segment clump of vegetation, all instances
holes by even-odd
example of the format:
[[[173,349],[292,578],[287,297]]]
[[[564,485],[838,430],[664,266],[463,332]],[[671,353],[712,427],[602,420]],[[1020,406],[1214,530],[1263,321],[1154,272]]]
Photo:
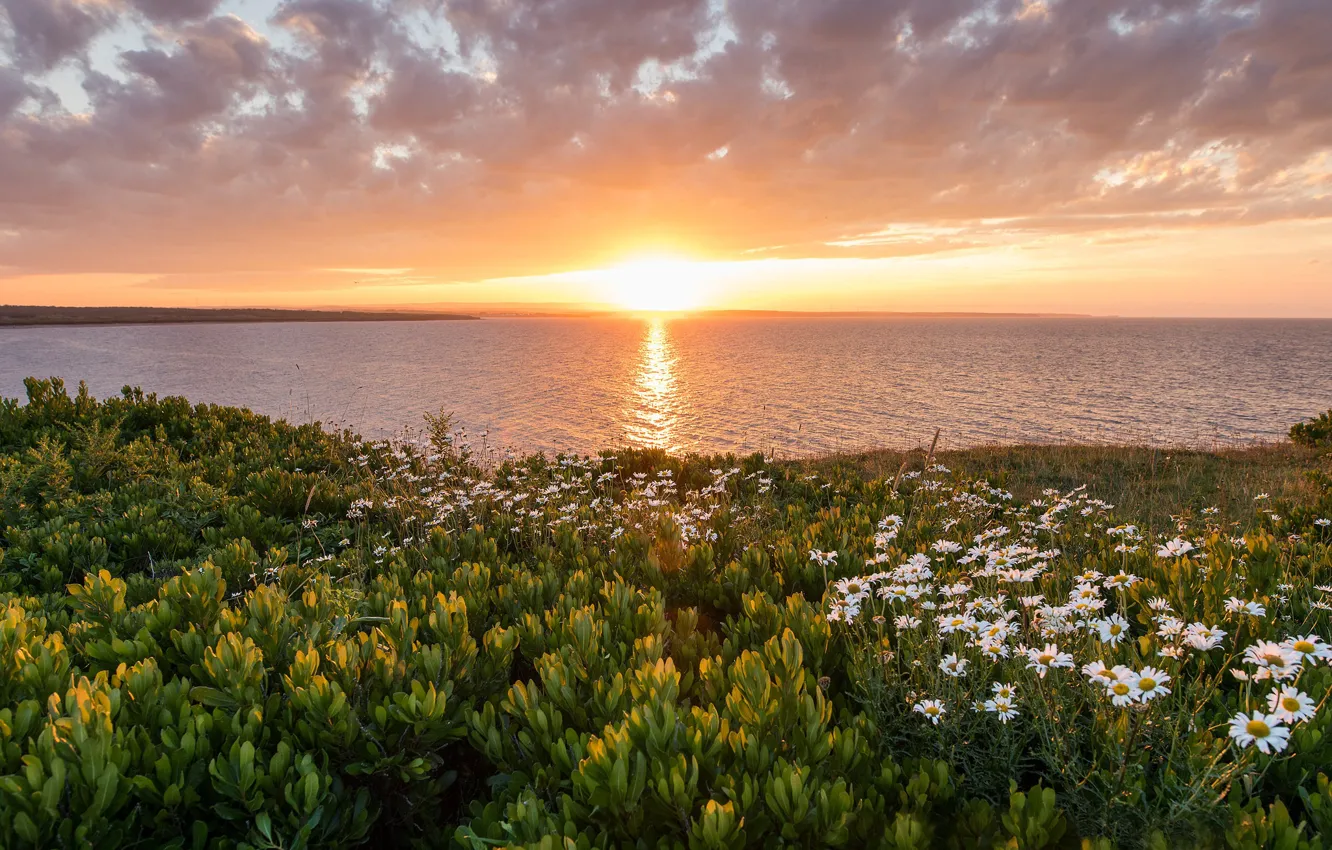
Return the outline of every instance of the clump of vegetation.
[[[1316,447],[1325,447],[1332,446],[1332,409],[1309,421],[1295,424],[1290,430],[1290,437],[1293,442],[1302,445]]]
[[[1302,485],[1249,493],[1262,476],[1217,474],[1204,458],[1189,461],[1206,491],[1183,498],[1153,464],[1122,475],[1135,499],[1118,509],[1076,486],[1029,494],[1033,459],[963,452],[868,473],[863,459],[777,465],[760,457],[676,458],[649,451],[480,463],[445,417],[432,418],[426,444],[389,444],[133,391],[100,403],[55,381],[28,381],[28,403],[0,402],[0,834],[10,847],[567,847],[1321,848],[1332,835],[1329,724],[1332,482],[1311,453],[1282,457],[1310,474]],[[1143,518],[1180,495],[1169,524]]]

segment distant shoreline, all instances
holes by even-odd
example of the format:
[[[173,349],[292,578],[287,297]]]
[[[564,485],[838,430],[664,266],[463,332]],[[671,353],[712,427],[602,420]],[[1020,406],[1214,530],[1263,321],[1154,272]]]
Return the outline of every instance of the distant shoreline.
[[[202,324],[365,322],[406,321],[478,321],[480,316],[456,313],[261,309],[58,307],[0,306],[0,327],[156,325]]]
[[[610,310],[533,311],[481,309],[473,313],[426,310],[367,311],[315,309],[107,307],[63,307],[0,305],[0,327],[165,325],[206,324],[447,321],[472,321],[509,318],[615,318],[638,317],[638,313]],[[1048,313],[927,312],[889,311],[823,311],[741,310],[720,309],[691,311],[685,314],[672,314],[704,319],[920,318],[925,319],[1081,319],[1098,318],[1087,314]]]
[[[175,325],[194,324],[475,321],[494,319],[632,319],[653,314],[609,309],[528,310],[480,305],[472,312],[445,309],[351,310],[321,309],[119,307],[72,307],[0,305],[0,327]],[[928,311],[824,311],[704,309],[677,313],[661,313],[661,317],[699,319],[985,319],[1248,321],[1328,321],[1324,319],[1297,319],[1266,317],[1135,317],[1073,313],[1037,312]]]

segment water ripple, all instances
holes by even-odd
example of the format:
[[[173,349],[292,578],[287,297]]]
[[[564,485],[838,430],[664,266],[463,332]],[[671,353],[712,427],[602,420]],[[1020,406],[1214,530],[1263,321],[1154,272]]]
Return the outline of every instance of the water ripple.
[[[489,430],[488,441],[521,449],[591,451],[624,444],[684,451],[766,451],[786,455],[926,443],[940,427],[948,447],[991,442],[1122,441],[1211,445],[1280,438],[1291,424],[1332,406],[1332,322],[1211,320],[727,319],[680,320],[490,320],[482,322],[15,328],[0,330],[0,395],[22,397],[22,377],[59,375],[72,384],[83,378],[98,397],[118,393],[123,384],[207,402],[241,405],[294,421],[321,421],[383,436],[421,423],[424,412],[449,411],[474,434]]]

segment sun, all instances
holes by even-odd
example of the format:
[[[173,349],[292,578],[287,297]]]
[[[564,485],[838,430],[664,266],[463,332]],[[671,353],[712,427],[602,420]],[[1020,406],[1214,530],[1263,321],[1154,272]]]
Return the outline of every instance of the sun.
[[[604,274],[608,297],[624,309],[637,312],[682,312],[701,307],[706,297],[705,264],[669,257],[647,257],[632,260],[606,270]]]

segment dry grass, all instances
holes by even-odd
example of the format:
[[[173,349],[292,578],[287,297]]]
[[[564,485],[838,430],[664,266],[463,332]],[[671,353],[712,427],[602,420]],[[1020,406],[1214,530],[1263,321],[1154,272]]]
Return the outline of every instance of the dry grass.
[[[1311,468],[1332,465],[1332,454],[1284,442],[1244,448],[1209,451],[1131,446],[1085,445],[1029,445],[993,446],[938,452],[935,461],[967,476],[983,477],[1027,500],[1049,487],[1065,492],[1085,484],[1091,494],[1117,505],[1116,515],[1150,530],[1166,527],[1172,513],[1218,506],[1224,519],[1237,519],[1252,513],[1254,496],[1266,492],[1274,499],[1303,500],[1315,492],[1304,473]],[[894,477],[901,468],[922,470],[929,451],[917,449],[909,451],[877,451],[833,456],[799,462],[804,466],[822,470],[850,466],[866,477]]]

